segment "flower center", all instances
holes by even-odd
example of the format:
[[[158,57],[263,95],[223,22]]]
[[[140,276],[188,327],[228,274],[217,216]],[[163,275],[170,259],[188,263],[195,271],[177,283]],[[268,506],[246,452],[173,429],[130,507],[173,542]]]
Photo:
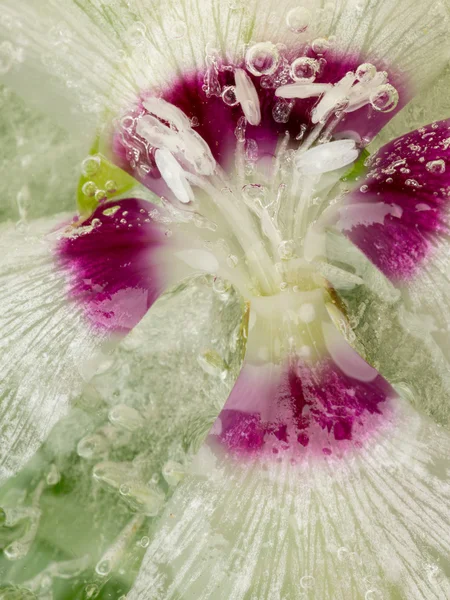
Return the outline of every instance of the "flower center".
[[[303,284],[304,275],[297,273],[298,261],[312,262],[321,254],[323,241],[317,221],[336,193],[335,187],[390,112],[398,106],[398,92],[388,81],[387,72],[355,58],[343,57],[326,39],[311,45],[290,49],[268,41],[249,45],[242,61],[225,64],[211,48],[206,51],[206,70],[182,75],[157,98],[152,91],[142,93],[137,103],[115,125],[112,144],[117,161],[163,200],[185,213],[183,218],[209,223],[208,243],[225,240],[229,247],[228,263],[240,276],[229,276],[245,295],[272,295]],[[248,281],[242,290],[242,280]]]

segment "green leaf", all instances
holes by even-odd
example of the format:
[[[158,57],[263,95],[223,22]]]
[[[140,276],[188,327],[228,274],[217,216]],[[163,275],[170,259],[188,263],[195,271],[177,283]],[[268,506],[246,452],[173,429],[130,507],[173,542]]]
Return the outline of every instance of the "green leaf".
[[[97,139],[88,157],[83,161],[82,174],[78,184],[77,197],[77,204],[80,214],[85,217],[89,216],[97,207],[101,202],[122,195],[139,184],[133,177],[111,162],[100,151],[100,144],[98,139]]]

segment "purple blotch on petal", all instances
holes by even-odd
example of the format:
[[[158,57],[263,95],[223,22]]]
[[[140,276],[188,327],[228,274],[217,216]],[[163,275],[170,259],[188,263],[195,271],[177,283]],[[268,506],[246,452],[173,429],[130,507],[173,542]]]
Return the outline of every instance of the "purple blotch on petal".
[[[226,104],[220,96],[206,94],[204,87],[205,71],[194,71],[182,75],[173,80],[172,85],[162,90],[161,97],[183,111],[191,120],[194,130],[205,140],[218,164],[227,171],[233,170],[237,142],[235,133],[244,116],[243,110],[239,104],[232,106]],[[286,101],[276,97],[274,87],[264,87],[265,77],[257,77],[247,72],[258,93],[261,110],[261,123],[257,126],[246,124],[245,143],[251,140],[257,143],[259,161],[274,157],[278,140],[289,132],[292,147],[297,147],[299,142],[294,140],[303,129],[305,137],[314,126],[311,121],[311,113],[319,98],[304,99],[293,101],[287,122],[277,122],[273,116],[275,105]],[[362,145],[366,145],[407,101],[405,86],[398,76],[391,74],[390,80],[400,92],[400,101],[396,109],[389,113],[381,113],[368,105],[345,115],[336,128],[336,133],[350,134],[362,140]],[[336,83],[350,71],[355,71],[364,60],[360,56],[340,54],[337,50],[328,52],[314,83]],[[171,193],[161,179],[155,163],[149,155],[150,170],[147,174],[131,170],[144,184],[157,194],[170,197]],[[116,132],[113,137],[113,151],[119,164],[126,170],[130,171],[129,149],[123,139],[123,133]],[[233,68],[223,68],[216,73],[222,89],[235,84]],[[286,54],[287,64],[304,55],[318,58],[312,51],[297,47],[288,50]],[[154,95],[153,90],[143,93],[131,112],[134,117],[147,113],[142,103],[146,97]],[[138,146],[138,150],[145,155],[145,148]],[[245,68],[245,64],[236,64],[236,68]],[[378,64],[378,69],[382,70],[385,66]]]
[[[447,235],[449,230],[444,214],[449,204],[450,168],[447,163],[450,158],[450,120],[445,120],[414,131],[391,142],[382,148],[370,160],[370,168],[365,181],[359,182],[360,188],[350,193],[350,203],[361,206],[361,218],[342,226],[344,232],[390,280],[407,281],[418,273],[424,261],[431,253],[442,235]],[[381,223],[378,218],[371,222],[371,214],[380,203],[390,208]]]
[[[126,199],[103,204],[86,220],[77,227],[73,227],[60,241],[57,248],[57,258],[59,265],[69,274],[69,293],[71,298],[84,307],[85,314],[91,324],[100,329],[113,333],[127,333],[139,322],[163,290],[164,274],[155,260],[155,253],[168,241],[157,224],[150,218],[149,212],[157,208],[148,202],[136,199]]]
[[[302,363],[283,369],[273,369],[269,366],[255,367],[245,365],[220,416],[220,428],[210,435],[232,452],[247,455],[257,455],[269,448],[296,450],[316,444],[320,450],[325,442],[333,447],[344,441],[358,441],[365,432],[368,417],[382,414],[381,406],[389,398],[395,397],[395,393],[387,382],[379,375],[372,382],[364,382],[348,376],[328,359],[314,366]]]

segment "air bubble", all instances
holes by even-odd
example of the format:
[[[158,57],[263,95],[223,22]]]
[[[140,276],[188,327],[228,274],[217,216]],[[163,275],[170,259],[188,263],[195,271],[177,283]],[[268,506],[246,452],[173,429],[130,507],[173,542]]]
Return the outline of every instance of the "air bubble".
[[[368,185],[362,185],[360,188],[360,192],[365,193],[367,192],[369,188],[368,189]]]
[[[426,167],[427,171],[434,174],[440,174],[444,173],[446,169],[446,165],[444,160],[442,159],[438,159],[431,161],[427,162]]]
[[[237,256],[230,254],[227,258],[227,263],[230,268],[235,268],[238,264],[239,260]]]
[[[275,122],[280,123],[288,123],[294,104],[294,102],[279,98],[275,104],[272,110],[272,115]]]
[[[380,86],[374,90],[370,97],[370,102],[373,108],[378,111],[383,112],[390,112],[395,109],[398,103],[399,99],[399,95],[396,89],[392,85],[388,84],[385,84]]]
[[[114,180],[110,180],[105,183],[105,190],[108,194],[112,194],[116,192],[117,190],[117,184]]]
[[[119,488],[119,493],[124,496],[125,496],[129,495],[130,491],[130,489],[129,485],[125,484],[121,484]]]
[[[235,88],[234,86],[229,86],[225,88],[224,89],[222,93],[222,98],[225,104],[232,107],[237,105],[239,103],[236,97]]]
[[[85,597],[90,600],[90,599],[94,598],[98,595],[99,591],[99,587],[94,584],[90,584],[86,586],[85,591]]]
[[[272,75],[277,70],[280,58],[278,48],[270,42],[262,42],[254,45],[247,50],[245,61],[247,69],[255,76]]]
[[[46,481],[47,485],[52,486],[53,486],[60,482],[61,476],[56,466],[57,465],[52,464],[50,468],[49,472],[46,477]]]
[[[119,209],[120,211],[120,206],[118,205],[105,209],[103,212],[103,215],[108,216],[113,216]]]
[[[412,187],[417,188],[421,187],[419,183],[414,179],[407,179],[405,182],[406,185]]]
[[[307,57],[300,57],[293,61],[290,68],[291,77],[296,81],[305,81],[313,82],[320,68],[320,63],[315,59]]]
[[[169,36],[174,39],[179,39],[184,38],[187,32],[187,28],[186,24],[182,21],[177,21],[170,26],[169,31]]]
[[[140,541],[140,543],[141,547],[146,548],[149,546],[150,542],[150,540],[148,536],[143,536]]]
[[[311,46],[313,51],[317,54],[322,55],[320,54],[324,54],[331,46],[330,41],[324,38],[317,38],[317,39],[313,41]]]
[[[367,83],[372,80],[376,76],[377,70],[375,66],[369,63],[362,63],[357,69],[355,74],[358,81],[362,83]]]
[[[97,564],[95,570],[97,574],[103,577],[108,575],[111,571],[111,564],[109,560],[103,560]]]
[[[247,160],[251,161],[255,161],[258,159],[259,151],[258,145],[256,141],[253,139],[248,139],[246,142],[245,149],[245,153]]]
[[[91,177],[97,174],[100,168],[101,164],[100,157],[96,156],[92,156],[85,159],[82,163],[82,174],[86,177]]]
[[[219,278],[218,277],[214,279],[213,284],[212,286],[214,291],[219,294],[223,294],[228,292],[229,291],[231,287],[231,283],[225,279]]]
[[[169,460],[164,465],[162,471],[163,476],[165,480],[170,487],[175,487],[184,478],[185,474],[185,470],[182,464],[175,461]]]
[[[87,181],[82,187],[82,191],[85,196],[90,197],[94,197],[97,190],[97,186],[96,185],[93,181]]]
[[[95,192],[95,199],[97,202],[101,202],[107,199],[107,194],[105,190],[100,189]]]
[[[130,45],[137,47],[143,45],[145,41],[146,30],[146,26],[144,23],[137,21],[127,29],[127,37]]]
[[[311,12],[306,8],[302,7],[298,7],[293,9],[289,11],[286,17],[286,23],[289,29],[295,33],[302,33],[306,31],[311,21],[312,17]]]
[[[77,453],[81,458],[88,459],[92,459],[97,458],[101,456],[106,452],[108,448],[108,444],[106,439],[102,436],[97,434],[93,434],[85,437],[81,440],[79,442],[77,446]]]
[[[315,586],[315,581],[314,577],[310,576],[303,576],[300,580],[300,584],[303,589],[311,589]]]
[[[284,260],[289,260],[294,257],[295,246],[295,242],[292,240],[284,240],[279,244],[278,249],[279,254],[281,259]]]
[[[349,556],[349,550],[345,547],[340,547],[337,552],[337,557],[340,562],[347,560]]]

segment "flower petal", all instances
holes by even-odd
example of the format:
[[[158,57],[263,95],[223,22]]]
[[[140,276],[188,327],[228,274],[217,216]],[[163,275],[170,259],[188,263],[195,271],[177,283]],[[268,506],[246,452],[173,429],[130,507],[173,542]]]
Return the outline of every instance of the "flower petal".
[[[201,448],[190,472],[177,489],[158,523],[135,586],[129,595],[132,600],[144,599],[159,600],[179,597],[243,599],[251,594],[260,599],[297,598],[312,592],[323,600],[357,600],[361,598],[404,597],[419,600],[449,595],[450,589],[444,560],[450,545],[450,529],[444,513],[448,504],[448,485],[445,476],[450,439],[448,433],[438,428],[405,404],[397,403],[390,422],[376,433],[355,455],[338,458],[333,454],[323,454],[302,462],[282,453],[245,460],[220,446],[207,444]],[[242,431],[248,445],[258,443],[254,422],[248,419]],[[212,430],[225,436],[223,417]]]
[[[124,3],[106,7],[92,0],[58,2],[53,0],[37,8],[28,0],[17,6],[9,0],[3,6],[4,35],[12,48],[12,59],[8,75],[9,81],[25,95],[29,93],[28,83],[33,86],[35,103],[38,89],[43,94],[41,106],[47,105],[54,112],[55,103],[49,104],[49,96],[59,99],[58,105],[77,109],[61,117],[74,132],[79,125],[83,114],[98,115],[106,106],[114,108],[114,112],[132,98],[135,89],[166,87],[176,74],[209,68],[209,80],[214,89],[215,55],[225,62],[230,57],[237,63],[243,59],[243,47],[251,41],[294,46],[307,40],[317,49],[326,54],[335,35],[337,47],[348,56],[371,57],[402,73],[418,88],[437,75],[447,60],[449,49],[445,44],[448,21],[447,7],[438,1],[429,7],[420,2],[385,0],[374,7],[370,1],[338,0],[323,7],[319,2],[299,4],[296,0],[285,0],[281,3],[274,0],[239,2],[224,5],[219,0],[155,2],[150,8],[142,4],[130,6]],[[42,71],[47,71],[50,85],[35,86]]]
[[[2,379],[0,387],[1,407],[0,480],[17,471],[39,447],[52,427],[67,410],[71,399],[80,393],[83,383],[94,375],[112,347],[139,322],[161,293],[169,286],[193,273],[209,273],[220,265],[206,249],[198,249],[195,258],[185,258],[187,237],[167,236],[170,230],[162,210],[143,200],[128,199],[103,204],[84,222],[69,222],[66,216],[36,221],[24,231],[4,224],[1,239],[2,249],[0,262],[1,296],[1,364]]]

